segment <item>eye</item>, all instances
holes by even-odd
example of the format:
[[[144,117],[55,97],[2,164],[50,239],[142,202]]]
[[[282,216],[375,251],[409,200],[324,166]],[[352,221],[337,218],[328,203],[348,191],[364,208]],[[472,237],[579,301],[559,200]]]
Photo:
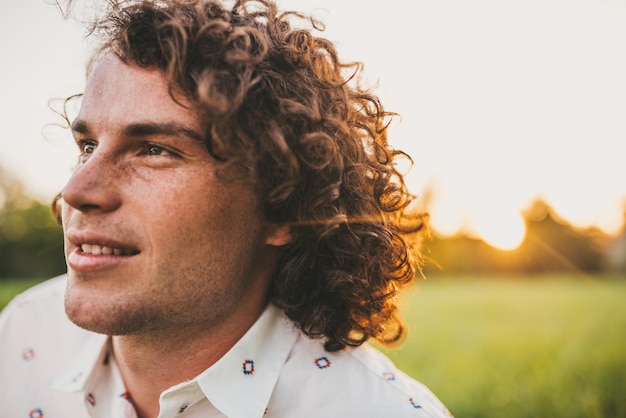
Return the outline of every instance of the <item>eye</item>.
[[[92,154],[94,151],[96,147],[95,144],[91,143],[86,143],[82,148],[82,153],[85,154]]]
[[[156,145],[150,144],[149,143],[146,147],[146,151],[148,155],[162,155],[166,152],[164,148]]]
[[[95,142],[86,140],[82,140],[77,142],[77,143],[79,150],[80,156],[79,154],[79,159],[80,163],[84,163],[95,150],[97,146]]]
[[[80,141],[78,144],[79,149],[81,154],[83,155],[87,154],[91,154],[95,151],[96,145],[96,144],[90,141]]]
[[[177,153],[172,151],[170,148],[155,144],[151,143],[147,143],[143,145],[142,154],[149,156],[175,157],[179,156]]]

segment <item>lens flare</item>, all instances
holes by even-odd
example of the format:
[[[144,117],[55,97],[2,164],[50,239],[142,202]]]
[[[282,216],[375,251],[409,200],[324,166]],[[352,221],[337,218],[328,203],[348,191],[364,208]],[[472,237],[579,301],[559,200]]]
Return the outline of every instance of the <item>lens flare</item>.
[[[473,216],[473,225],[476,235],[490,245],[498,249],[506,251],[510,251],[515,249],[521,245],[526,235],[526,225],[520,213],[513,211],[490,211],[488,212],[482,212]]]

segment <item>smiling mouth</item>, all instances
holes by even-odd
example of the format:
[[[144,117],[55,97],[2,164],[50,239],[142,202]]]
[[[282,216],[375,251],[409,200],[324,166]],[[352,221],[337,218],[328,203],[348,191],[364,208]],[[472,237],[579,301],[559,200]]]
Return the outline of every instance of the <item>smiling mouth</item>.
[[[94,244],[80,244],[79,247],[82,253],[94,255],[108,255],[125,256],[136,255],[140,251],[128,249],[116,248]]]

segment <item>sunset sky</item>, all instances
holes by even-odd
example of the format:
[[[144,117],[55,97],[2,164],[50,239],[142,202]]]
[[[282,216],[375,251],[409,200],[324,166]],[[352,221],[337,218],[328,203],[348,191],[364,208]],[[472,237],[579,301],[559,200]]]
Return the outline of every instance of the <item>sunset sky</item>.
[[[537,196],[545,199],[561,217],[582,227],[595,225],[610,233],[619,230],[626,201],[626,19],[626,1],[616,0],[388,0],[384,2],[323,0],[278,0],[282,8],[312,12],[327,24],[326,36],[337,42],[346,58],[364,61],[368,80],[378,83],[378,92],[387,108],[402,115],[402,120],[391,125],[390,138],[393,146],[407,150],[416,161],[407,178],[412,191],[421,196],[426,188],[432,192],[430,211],[434,230],[448,235],[464,227],[499,247],[513,247],[524,235],[520,214]],[[83,30],[72,21],[64,21],[48,0],[19,0],[0,4],[1,93],[0,165],[20,179],[34,196],[47,200],[59,191],[69,176],[76,156],[70,136],[60,130],[48,130],[53,142],[42,140],[43,127],[57,120],[47,106],[49,99],[82,91],[88,47],[82,39]]]

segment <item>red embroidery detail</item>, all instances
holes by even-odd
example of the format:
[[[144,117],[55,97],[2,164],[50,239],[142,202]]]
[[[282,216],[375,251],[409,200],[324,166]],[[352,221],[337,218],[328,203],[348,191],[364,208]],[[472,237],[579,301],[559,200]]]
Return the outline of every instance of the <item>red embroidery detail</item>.
[[[331,364],[330,360],[326,357],[323,356],[318,358],[314,361],[316,365],[319,369],[323,369],[327,368],[331,366]]]
[[[29,412],[29,418],[44,418],[44,414],[42,410],[38,408],[34,409]]]
[[[412,397],[408,400],[415,409],[421,408],[421,405],[415,403]]]
[[[392,381],[395,380],[395,376],[394,373],[389,372],[385,372],[384,374],[383,372],[383,378],[388,381]]]
[[[246,375],[253,375],[255,370],[254,367],[254,361],[252,360],[245,360],[243,363],[243,374]]]
[[[33,360],[35,357],[35,352],[32,348],[28,348],[22,351],[22,356],[23,360],[28,362],[29,361]]]

